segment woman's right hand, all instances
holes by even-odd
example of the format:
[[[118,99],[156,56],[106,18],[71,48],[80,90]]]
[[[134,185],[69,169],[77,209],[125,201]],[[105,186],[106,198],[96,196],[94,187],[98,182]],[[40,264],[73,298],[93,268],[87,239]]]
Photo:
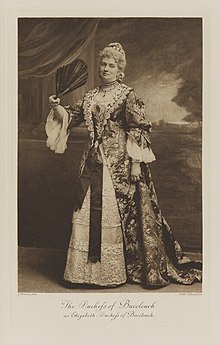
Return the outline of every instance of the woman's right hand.
[[[49,105],[52,109],[57,107],[60,103],[60,98],[56,98],[56,95],[51,95],[49,98]]]
[[[141,169],[140,162],[134,162],[134,160],[131,164],[131,182],[134,183],[140,180],[141,178]]]
[[[60,105],[60,100],[58,97],[57,99],[55,95],[53,95],[49,97],[49,102],[50,108],[54,111],[54,115],[62,122],[65,115],[66,116],[68,117],[68,113],[65,109],[65,108]]]

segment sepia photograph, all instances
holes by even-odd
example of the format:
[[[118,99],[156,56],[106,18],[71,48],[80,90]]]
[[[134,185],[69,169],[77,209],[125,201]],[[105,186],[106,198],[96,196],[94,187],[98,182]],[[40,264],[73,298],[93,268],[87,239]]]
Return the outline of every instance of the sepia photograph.
[[[219,152],[219,37],[220,33],[219,4],[214,0],[176,2],[172,0],[151,2],[142,1],[82,1],[3,0],[1,15],[1,117],[1,245],[1,276],[0,343],[7,345],[34,344],[43,345],[54,344],[127,345],[146,342],[158,345],[208,344],[215,345],[219,344],[218,308],[219,223],[218,213],[220,191],[219,178],[220,159]]]
[[[203,146],[203,17],[30,17],[17,18],[18,92],[18,230],[18,293],[137,293],[146,294],[193,293],[202,294],[203,226],[202,150]]]

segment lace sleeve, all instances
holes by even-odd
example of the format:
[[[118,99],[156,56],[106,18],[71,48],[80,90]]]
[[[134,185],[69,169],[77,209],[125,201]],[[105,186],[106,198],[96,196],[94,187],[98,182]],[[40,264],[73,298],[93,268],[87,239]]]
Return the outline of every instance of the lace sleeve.
[[[83,122],[82,99],[74,104],[74,106],[64,106],[59,105],[59,111],[62,116],[62,121],[59,120],[56,115],[55,110],[51,109],[50,113],[48,115],[45,128],[47,136],[47,140],[46,145],[53,151],[60,154],[64,153],[67,148],[67,141],[70,133],[70,129],[78,125]]]
[[[156,160],[156,158],[151,148],[149,147],[143,147],[144,145],[144,140],[142,136],[141,140],[142,138],[142,144],[141,146],[137,145],[137,144],[134,139],[130,136],[129,136],[127,140],[127,150],[128,154],[132,159],[133,162],[140,162],[149,163],[155,160]]]
[[[61,121],[59,120],[55,114],[55,112],[52,108],[51,110],[47,117],[45,128],[47,136],[47,138],[46,145],[53,151],[60,154],[64,153],[67,147],[67,142],[69,134],[68,127],[70,121],[68,113],[62,106],[59,106],[59,111],[60,113],[61,111],[63,120]]]

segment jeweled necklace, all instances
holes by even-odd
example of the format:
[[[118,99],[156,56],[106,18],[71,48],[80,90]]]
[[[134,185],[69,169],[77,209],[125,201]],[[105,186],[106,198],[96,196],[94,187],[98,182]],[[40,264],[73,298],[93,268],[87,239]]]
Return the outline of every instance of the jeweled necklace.
[[[116,80],[114,81],[109,83],[103,84],[101,85],[100,89],[103,93],[103,97],[107,96],[106,95],[106,93],[107,93],[114,89],[115,87],[118,83],[118,81]]]

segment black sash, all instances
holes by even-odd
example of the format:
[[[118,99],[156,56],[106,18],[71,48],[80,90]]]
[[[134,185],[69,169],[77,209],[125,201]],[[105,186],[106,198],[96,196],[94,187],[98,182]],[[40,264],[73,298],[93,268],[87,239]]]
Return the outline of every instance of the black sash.
[[[75,202],[75,210],[80,209],[81,207],[89,186],[91,191],[90,202],[90,216],[89,239],[89,246],[88,261],[94,263],[101,260],[101,231],[102,209],[102,199],[103,177],[103,167],[102,163],[96,161],[91,151],[90,154],[86,161],[84,169],[82,175],[78,184],[77,185],[77,190]]]

